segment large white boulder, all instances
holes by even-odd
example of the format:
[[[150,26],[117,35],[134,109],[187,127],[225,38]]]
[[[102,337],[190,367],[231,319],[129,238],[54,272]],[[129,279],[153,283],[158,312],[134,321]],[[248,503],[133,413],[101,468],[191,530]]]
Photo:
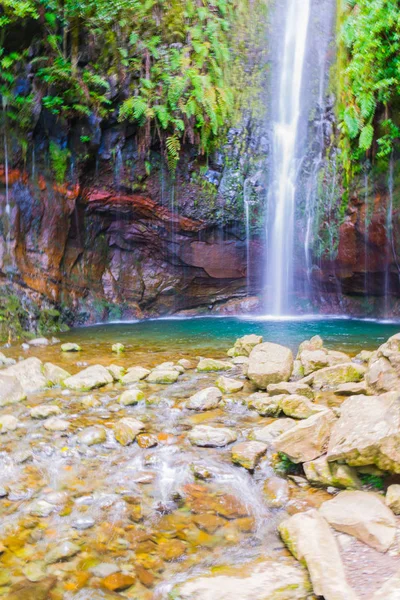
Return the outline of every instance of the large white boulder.
[[[340,417],[333,427],[328,449],[328,461],[344,461],[351,466],[364,466],[374,464],[383,470],[400,473],[400,393],[392,392],[377,396],[369,396],[359,395],[348,398],[341,406]]]
[[[63,384],[68,388],[75,391],[89,391],[93,389],[101,387],[114,381],[112,376],[108,370],[102,365],[93,365],[74,375],[64,380]]]
[[[42,371],[43,367],[42,363],[37,357],[32,357],[21,361],[12,366],[2,370],[1,375],[16,377],[23,389],[27,393],[32,393],[44,389],[48,386],[48,382]]]
[[[330,524],[334,529],[353,536],[375,549],[382,552],[386,552],[394,541],[396,534],[396,519],[392,511],[386,506],[383,498],[375,493],[363,491],[343,491],[334,498],[322,504],[319,510],[321,514]]]
[[[251,352],[249,358],[249,362],[247,374],[248,378],[258,387],[265,390],[269,384],[278,383],[284,381],[288,381],[293,371],[293,356],[292,351],[288,348],[280,345],[267,342],[256,346]]]
[[[274,441],[273,445],[276,450],[285,454],[295,463],[301,463],[311,461],[325,453],[328,443],[331,431],[336,419],[332,412],[328,409],[301,421],[296,425],[283,433]]]
[[[306,512],[297,514],[283,521],[278,528],[281,536],[288,548],[296,558],[307,566],[315,595],[321,596],[326,600],[357,600],[357,596],[348,583],[336,540],[327,522],[316,510],[312,509]]]

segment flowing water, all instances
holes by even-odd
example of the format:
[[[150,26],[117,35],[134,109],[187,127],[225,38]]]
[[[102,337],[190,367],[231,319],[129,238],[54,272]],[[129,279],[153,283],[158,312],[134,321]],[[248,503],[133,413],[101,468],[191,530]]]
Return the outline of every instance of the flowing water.
[[[0,563],[0,595],[13,600],[45,600],[50,587],[52,600],[108,600],[118,597],[140,600],[166,600],[175,584],[197,574],[209,572],[222,565],[238,565],[260,557],[288,557],[276,532],[277,523],[286,515],[320,505],[330,494],[288,478],[289,496],[280,508],[269,508],[264,491],[265,482],[278,478],[273,469],[274,457],[269,453],[252,473],[232,463],[230,448],[203,448],[191,445],[186,434],[197,424],[232,427],[241,442],[247,439],[252,431],[272,421],[247,408],[243,401],[254,391],[238,364],[227,373],[244,383],[243,391],[224,395],[224,402],[211,411],[199,412],[188,410],[184,402],[195,392],[214,384],[220,373],[200,372],[188,367],[173,385],[160,385],[143,382],[127,385],[117,381],[91,392],[76,392],[57,387],[29,393],[27,400],[2,408],[0,418],[10,414],[18,420],[15,428],[3,428],[0,458]],[[79,353],[61,353],[59,344],[23,349],[18,343],[4,349],[6,356],[16,359],[34,356],[75,373],[92,364],[153,367],[162,363],[187,358],[196,366],[198,355],[226,359],[226,351],[237,337],[250,332],[262,334],[265,341],[281,342],[295,349],[302,340],[320,332],[329,348],[339,348],[353,354],[364,348],[375,348],[400,328],[398,324],[344,320],[253,320],[229,318],[204,318],[111,324],[73,330],[60,336],[62,342],[75,341],[83,347]],[[146,431],[133,443],[123,447],[114,436],[115,429],[124,417],[141,420]],[[64,427],[51,429],[48,420],[31,417],[31,409],[40,405],[54,408]],[[82,442],[79,434],[94,425],[106,433],[102,441],[91,446]],[[124,406],[119,401],[120,393],[131,387],[142,390],[144,397],[136,405]],[[126,351],[118,355],[111,353],[111,343],[123,342]],[[110,589],[118,590],[118,596],[110,595]]]
[[[267,299],[269,313],[281,316],[288,308],[288,296],[292,289],[293,271],[293,245],[297,174],[297,152],[299,121],[301,114],[301,96],[308,27],[310,15],[310,0],[288,0],[285,9],[285,19],[283,45],[279,50],[282,55],[282,61],[279,65],[280,76],[277,94],[278,111],[273,125],[272,142],[272,168],[270,198],[268,204],[273,206],[272,226],[268,247],[268,259],[267,288],[272,299]]]

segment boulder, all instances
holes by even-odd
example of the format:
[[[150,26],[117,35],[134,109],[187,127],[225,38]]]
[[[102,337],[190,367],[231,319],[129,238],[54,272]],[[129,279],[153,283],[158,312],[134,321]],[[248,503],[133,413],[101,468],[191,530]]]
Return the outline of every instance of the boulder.
[[[33,393],[46,388],[48,383],[42,371],[42,363],[37,357],[32,357],[21,361],[12,366],[5,369],[1,372],[1,377],[6,376],[16,377],[26,393]]]
[[[304,396],[294,394],[294,395],[283,396],[280,402],[280,408],[285,415],[296,419],[306,419],[313,415],[321,412],[322,411],[326,411],[326,407],[314,403]]]
[[[205,358],[200,360],[197,366],[197,371],[202,372],[206,372],[223,371],[232,369],[233,367],[232,363],[213,359],[209,358]]]
[[[179,360],[178,359],[177,364],[181,366],[186,370],[190,370],[195,368],[196,366],[194,362],[188,359],[183,358]]]
[[[0,368],[11,366],[17,363],[16,362],[14,359],[12,359],[7,357],[2,353],[0,351]]]
[[[330,366],[329,359],[327,352],[323,348],[318,350],[305,350],[299,354],[299,359],[303,367],[304,375],[307,375],[317,370]]]
[[[386,552],[395,540],[396,532],[396,519],[390,509],[386,506],[383,498],[375,493],[363,491],[342,491],[334,498],[322,504],[319,510],[321,515],[328,521],[332,527],[338,531],[351,535],[380,552]]]
[[[77,352],[81,351],[82,348],[77,344],[75,343],[65,343],[61,345],[61,351],[64,352]]]
[[[173,590],[171,596],[177,600],[305,600],[312,593],[306,573],[300,566],[287,560],[273,561],[275,560],[267,559],[229,568],[223,573],[199,576],[177,585]]]
[[[78,439],[80,443],[85,445],[90,446],[98,444],[105,442],[107,438],[106,431],[103,427],[97,425],[93,425],[95,426],[88,427],[82,430],[78,435]]]
[[[285,432],[292,428],[296,425],[296,421],[292,419],[286,418],[281,418],[283,419],[278,419],[262,428],[254,429],[251,435],[252,439],[263,442],[269,446],[273,444],[275,440]]]
[[[262,337],[254,334],[249,334],[251,335],[246,335],[236,340],[233,349],[233,356],[249,356],[253,349],[264,341]]]
[[[282,383],[268,385],[267,389],[269,396],[280,395],[300,395],[312,400],[314,399],[314,393],[309,385],[299,382],[280,382]]]
[[[269,508],[281,508],[285,506],[289,499],[289,485],[286,479],[276,476],[271,476],[264,482],[263,489],[263,493],[266,503]]]
[[[64,541],[55,547],[46,554],[45,559],[46,564],[51,564],[66,560],[76,555],[80,551],[80,547],[74,543],[69,541]]]
[[[139,366],[135,366],[128,369],[126,375],[124,375],[122,379],[122,383],[125,384],[136,383],[146,377],[150,374],[150,370],[144,368]]]
[[[21,424],[15,416],[11,415],[3,415],[1,416],[0,417],[0,432],[1,434],[16,430],[18,426],[22,425]]]
[[[212,410],[218,406],[222,397],[222,392],[216,387],[208,387],[198,392],[189,398],[186,404],[186,408],[192,410],[201,411]]]
[[[376,591],[370,600],[400,600],[400,571],[399,571],[388,580],[385,583],[380,589]]]
[[[251,352],[249,358],[249,362],[247,376],[256,386],[262,389],[267,389],[268,385],[284,381],[288,381],[292,373],[293,367],[293,355],[290,349],[280,345],[267,342],[256,346]]]
[[[335,390],[335,394],[339,396],[344,396],[363,395],[367,394],[367,385],[365,381],[362,381],[358,383],[348,383],[340,384]]]
[[[299,358],[300,354],[304,351],[312,351],[319,350],[323,348],[323,342],[322,338],[318,335],[314,336],[309,340],[306,340],[301,343],[299,347],[297,357],[295,358]]]
[[[113,344],[111,349],[113,353],[115,353],[119,354],[124,352],[125,350],[125,346],[121,343],[117,343]]]
[[[343,488],[358,489],[362,487],[362,484],[355,469],[346,465],[335,463],[329,463],[325,455],[311,461],[303,464],[303,469],[308,480],[312,485],[321,486]]]
[[[278,417],[281,412],[280,401],[285,396],[277,396],[271,397],[266,393],[259,392],[251,395],[245,401],[245,403],[249,409],[256,410],[261,416]]]
[[[388,487],[385,500],[387,506],[392,510],[395,515],[400,515],[400,484],[393,484]]]
[[[126,446],[130,444],[134,441],[136,437],[145,427],[144,423],[136,419],[127,417],[122,419],[115,424],[113,429],[115,438],[121,445]]]
[[[315,596],[321,596],[326,600],[357,600],[357,596],[346,580],[346,575],[336,540],[327,522],[316,510],[312,509],[306,512],[296,514],[285,520],[278,527],[280,535],[290,551],[299,561],[307,566],[310,576]]]
[[[341,406],[340,417],[333,427],[327,454],[328,461],[343,461],[352,466],[375,465],[383,470],[400,473],[400,393],[393,392],[378,396],[353,396],[344,401]]]
[[[332,388],[344,383],[354,382],[358,382],[363,379],[366,370],[365,366],[349,362],[321,369],[313,373],[304,379],[304,383],[312,384],[315,389]]]
[[[125,406],[134,405],[143,400],[144,400],[144,395],[142,391],[137,389],[130,390],[126,390],[119,396],[118,400],[121,405]]]
[[[254,470],[262,456],[266,453],[268,446],[262,442],[256,441],[249,441],[247,442],[243,442],[233,445],[231,451],[232,461],[237,464],[249,470]]]
[[[116,381],[122,381],[123,378],[126,372],[125,368],[121,366],[113,364],[110,365],[106,367],[109,372],[112,376],[115,382]]]
[[[172,368],[168,369],[158,368],[152,371],[147,377],[146,382],[154,384],[171,384],[176,382],[180,374],[179,371]]]
[[[53,416],[44,421],[44,427],[46,430],[55,432],[58,431],[62,432],[68,430],[70,426],[69,422],[63,419],[58,418],[55,416]]]
[[[243,389],[244,385],[244,382],[222,376],[216,380],[216,386],[224,393],[235,393]]]
[[[43,347],[49,345],[49,341],[47,338],[43,337],[39,338],[37,338],[33,339],[28,342],[29,345],[35,347]]]
[[[234,430],[224,427],[215,427],[203,425],[197,425],[188,433],[188,438],[192,445],[203,447],[222,447],[227,445],[236,441],[237,435]]]
[[[8,376],[3,374],[3,370],[0,375],[0,407],[3,407],[7,405],[14,404],[26,399],[27,395],[24,389],[18,379],[14,376]]]
[[[61,409],[57,405],[45,404],[40,404],[31,409],[30,416],[35,419],[46,419],[52,416],[57,416],[61,414]]]
[[[368,363],[374,353],[371,351],[364,350],[357,354],[354,360],[361,363]]]
[[[277,451],[285,454],[295,463],[301,463],[310,461],[315,459],[322,455],[326,451],[331,431],[336,419],[331,410],[325,410],[300,422],[294,427],[289,429],[274,440],[274,447]]]
[[[98,388],[110,383],[113,383],[113,377],[105,367],[100,365],[94,365],[85,369],[77,374],[67,378],[63,381],[64,386],[75,391],[89,391],[93,389]]]
[[[43,374],[47,382],[47,387],[53,387],[51,386],[61,385],[67,378],[71,377],[70,373],[58,366],[48,362],[44,364],[43,369]]]

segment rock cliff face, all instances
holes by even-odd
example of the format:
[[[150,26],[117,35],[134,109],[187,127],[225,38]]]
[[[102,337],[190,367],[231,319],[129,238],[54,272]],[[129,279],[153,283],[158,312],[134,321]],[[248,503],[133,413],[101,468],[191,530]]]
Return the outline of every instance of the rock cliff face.
[[[1,201],[3,229],[0,238],[0,270],[3,280],[11,281],[29,294],[35,293],[40,305],[60,307],[71,323],[87,323],[101,320],[137,318],[189,311],[200,312],[240,311],[248,309],[246,273],[246,245],[240,215],[226,224],[210,219],[188,217],[153,199],[149,193],[135,193],[107,184],[107,177],[98,177],[98,186],[90,181],[69,185],[59,185],[41,175],[33,179],[26,171],[11,169],[8,175],[10,213],[7,217],[4,194]],[[253,242],[253,257],[258,253],[261,262],[262,244]],[[0,182],[4,187],[6,182],[4,166],[0,171]],[[188,194],[191,186],[186,186],[184,194]]]

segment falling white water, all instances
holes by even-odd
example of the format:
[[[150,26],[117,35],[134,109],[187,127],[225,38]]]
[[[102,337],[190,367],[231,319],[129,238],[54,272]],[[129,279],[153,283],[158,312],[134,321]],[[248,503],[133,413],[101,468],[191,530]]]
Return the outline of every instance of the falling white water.
[[[268,252],[268,266],[267,279],[269,300],[268,307],[273,315],[282,315],[288,307],[288,297],[292,288],[293,270],[293,246],[297,167],[297,151],[299,123],[301,111],[301,96],[306,50],[307,33],[310,19],[310,0],[287,0],[285,24],[285,34],[283,40],[282,59],[277,97],[279,102],[277,118],[273,126],[273,157],[271,187],[269,205],[273,207],[273,219]]]
[[[394,261],[397,268],[398,275],[400,278],[400,265],[398,261],[393,230],[393,210],[394,188],[394,158],[392,153],[389,164],[388,185],[389,200],[386,213],[386,229],[387,243],[389,247],[390,260]],[[385,273],[384,292],[385,312],[384,316],[386,317],[390,316],[390,296],[391,292],[390,285],[390,262],[386,266]]]

